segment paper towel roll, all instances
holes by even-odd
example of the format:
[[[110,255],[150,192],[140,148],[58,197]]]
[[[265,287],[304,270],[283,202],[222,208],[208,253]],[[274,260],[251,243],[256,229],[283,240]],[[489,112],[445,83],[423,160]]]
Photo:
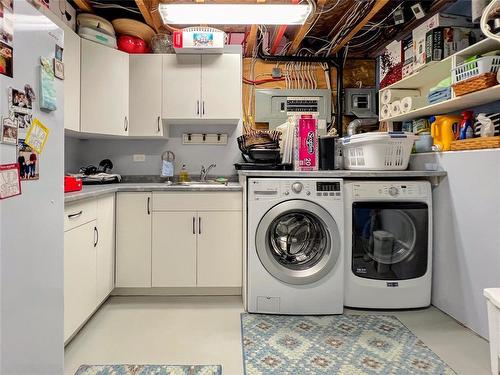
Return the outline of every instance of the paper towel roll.
[[[390,107],[388,104],[383,104],[380,111],[380,115],[381,119],[386,119],[390,117],[391,116]]]
[[[391,116],[397,116],[401,114],[401,103],[398,99],[390,104],[390,108]]]
[[[405,97],[400,100],[400,109],[401,113],[407,113],[411,111],[425,106],[429,104],[428,103],[427,98],[423,97]]]
[[[380,100],[382,104],[388,104],[396,100],[398,100],[404,97],[411,96],[420,96],[420,91],[417,89],[385,89],[387,90],[383,90],[381,96]]]

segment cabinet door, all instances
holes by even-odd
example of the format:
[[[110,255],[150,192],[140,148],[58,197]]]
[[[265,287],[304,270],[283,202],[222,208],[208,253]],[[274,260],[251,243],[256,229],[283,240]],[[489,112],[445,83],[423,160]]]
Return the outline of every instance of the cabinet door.
[[[242,79],[241,68],[241,56],[238,54],[223,54],[219,55],[202,55],[202,118],[209,119],[241,119],[242,93],[241,81]]]
[[[151,287],[151,193],[117,193],[116,204],[116,287]]]
[[[170,54],[168,55],[163,55],[163,107],[162,105],[163,118],[168,119],[199,119],[201,115],[201,55],[178,55]]]
[[[81,38],[75,33],[71,31],[65,31],[63,60],[65,77],[64,82],[64,125],[65,129],[71,130],[76,132],[80,131],[80,71],[81,47],[80,42]]]
[[[128,82],[129,78],[128,65],[128,54],[103,45],[82,39],[81,44],[81,131],[90,133],[116,135],[128,135]]]
[[[93,312],[96,306],[96,252],[95,245],[96,237],[95,232],[96,222],[95,220],[68,231],[64,235],[64,340],[66,341],[84,322]]]
[[[237,212],[199,212],[198,247],[197,262],[197,285],[204,287],[241,287],[242,283],[242,211]]]
[[[111,292],[114,288],[115,270],[115,199],[114,194],[97,199],[97,244],[96,248],[97,254],[97,300],[96,305],[100,304]]]
[[[152,287],[192,287],[196,286],[196,251],[197,219],[196,212],[156,212],[153,214],[152,247]]]
[[[163,128],[161,120],[162,110],[162,80],[163,56],[154,54],[129,55],[130,69],[129,107],[130,119],[130,123],[129,136],[163,136]]]

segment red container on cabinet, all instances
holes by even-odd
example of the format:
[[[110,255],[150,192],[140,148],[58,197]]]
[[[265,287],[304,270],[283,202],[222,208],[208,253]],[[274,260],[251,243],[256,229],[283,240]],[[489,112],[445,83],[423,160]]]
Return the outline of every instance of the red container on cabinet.
[[[65,193],[69,192],[78,191],[82,190],[82,180],[79,178],[71,176],[65,176],[64,179],[64,191]]]

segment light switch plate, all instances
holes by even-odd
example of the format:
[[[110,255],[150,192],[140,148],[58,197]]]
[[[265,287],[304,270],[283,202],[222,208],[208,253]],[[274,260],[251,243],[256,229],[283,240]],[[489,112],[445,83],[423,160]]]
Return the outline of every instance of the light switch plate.
[[[133,161],[136,162],[144,162],[145,160],[145,154],[134,154],[133,157]]]

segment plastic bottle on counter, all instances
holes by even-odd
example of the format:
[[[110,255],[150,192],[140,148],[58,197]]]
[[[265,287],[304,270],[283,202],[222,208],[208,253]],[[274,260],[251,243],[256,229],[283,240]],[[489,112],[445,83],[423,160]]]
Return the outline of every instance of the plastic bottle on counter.
[[[474,137],[474,133],[473,122],[474,122],[473,111],[465,111],[461,113],[463,118],[460,124],[460,128],[459,139],[462,140],[472,138]]]
[[[179,182],[184,183],[189,182],[189,175],[185,165],[184,163],[179,173]]]

